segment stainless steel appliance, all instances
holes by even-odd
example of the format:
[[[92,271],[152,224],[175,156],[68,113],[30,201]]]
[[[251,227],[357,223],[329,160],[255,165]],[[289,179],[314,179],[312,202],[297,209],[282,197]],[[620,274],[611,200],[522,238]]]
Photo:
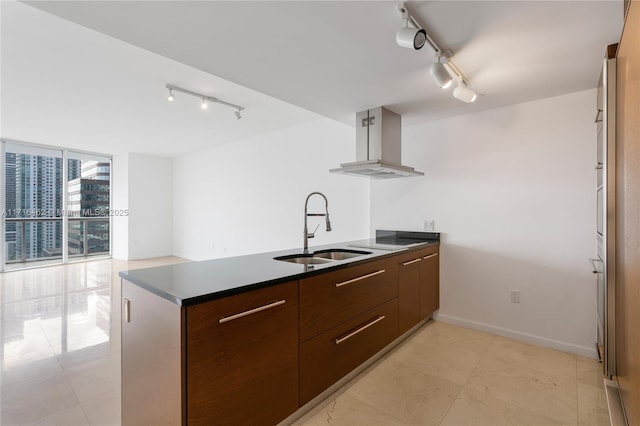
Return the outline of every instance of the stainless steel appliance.
[[[597,204],[596,239],[597,258],[593,260],[593,271],[597,277],[597,309],[598,339],[597,344],[598,354],[603,363],[603,371],[605,376],[610,379],[616,375],[615,354],[615,207],[616,141],[615,136],[616,92],[616,72],[615,45],[608,47],[606,57],[603,62],[603,67],[598,86],[597,96],[598,108],[596,116],[597,134],[596,194]]]
[[[401,116],[383,107],[371,109],[356,113],[356,162],[341,164],[339,168],[331,169],[330,172],[347,174],[377,179],[386,179],[402,177],[421,176],[425,175],[411,167],[401,165]]]

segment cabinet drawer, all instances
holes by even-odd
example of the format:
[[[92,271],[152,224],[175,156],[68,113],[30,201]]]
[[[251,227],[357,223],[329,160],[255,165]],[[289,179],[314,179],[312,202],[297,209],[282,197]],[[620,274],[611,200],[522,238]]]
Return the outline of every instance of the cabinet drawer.
[[[439,245],[433,245],[426,248],[421,249],[420,251],[420,255],[423,257],[427,256],[431,254],[439,253]]]
[[[398,335],[397,299],[393,299],[358,316],[347,322],[329,330],[300,345],[300,405],[302,406],[378,352],[395,339]]]
[[[209,425],[276,424],[298,408],[298,345],[297,336],[298,294],[296,281],[244,293],[187,307],[187,411],[190,425]]]
[[[379,260],[300,280],[299,294],[300,298],[300,342],[305,341],[372,308],[396,297],[398,293],[397,276],[397,262],[394,258]]]

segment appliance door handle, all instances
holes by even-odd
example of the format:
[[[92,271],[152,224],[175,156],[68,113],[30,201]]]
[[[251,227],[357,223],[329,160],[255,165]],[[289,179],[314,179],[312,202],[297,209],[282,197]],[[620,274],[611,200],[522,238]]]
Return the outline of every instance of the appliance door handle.
[[[123,305],[123,316],[124,322],[128,323],[131,321],[130,316],[130,300],[126,298],[124,298]]]
[[[235,320],[236,319],[250,315],[269,309],[285,304],[286,300],[281,300],[276,302],[256,308],[242,312],[226,317],[221,318],[219,321],[220,324]]]
[[[598,268],[596,264],[596,262],[601,262],[599,263],[603,264],[603,261],[599,259],[594,258],[590,258],[590,261],[592,265],[592,273],[595,274],[602,274],[603,272],[602,270],[598,270]]]
[[[602,116],[603,110],[598,108],[594,121],[594,123],[602,122],[603,121],[603,117]]]

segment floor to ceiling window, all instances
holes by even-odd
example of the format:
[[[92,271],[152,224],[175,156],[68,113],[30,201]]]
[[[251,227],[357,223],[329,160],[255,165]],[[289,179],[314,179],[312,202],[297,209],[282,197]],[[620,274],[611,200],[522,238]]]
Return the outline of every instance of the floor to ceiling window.
[[[84,156],[80,156],[76,153],[69,153],[67,178],[68,244],[68,257],[74,257],[110,253],[110,228],[109,224],[110,196],[110,183],[111,167],[109,159]]]
[[[110,254],[110,202],[111,158],[12,142],[3,141],[3,218],[3,266],[7,268],[32,266],[37,262],[63,262],[75,258]]]

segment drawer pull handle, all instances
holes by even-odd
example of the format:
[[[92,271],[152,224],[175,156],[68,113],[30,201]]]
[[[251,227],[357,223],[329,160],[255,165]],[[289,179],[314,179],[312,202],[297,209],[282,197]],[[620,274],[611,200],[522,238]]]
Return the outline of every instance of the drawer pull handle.
[[[404,262],[403,261],[402,265],[405,266],[418,262],[422,260],[421,258],[418,258],[410,261]]]
[[[373,272],[369,274],[361,276],[361,277],[354,278],[350,280],[340,282],[342,283],[336,283],[336,287],[341,287],[345,285],[353,283],[357,281],[363,280],[371,277],[375,277],[377,275],[383,274],[388,271],[385,270],[387,269],[380,269],[379,271]]]
[[[220,324],[235,320],[236,319],[250,315],[272,308],[285,304],[286,300],[281,300],[276,302],[243,312],[226,317],[221,318],[219,321]]]
[[[421,259],[426,259],[431,258],[439,255],[437,254],[439,253],[434,253],[436,254],[427,255],[429,256],[425,256]]]
[[[364,275],[359,277],[335,284],[336,287],[340,287],[349,284],[365,279],[371,277],[387,272],[383,269],[369,274]]]
[[[367,323],[355,330],[341,337],[335,339],[335,343],[336,345],[341,343],[345,341],[359,333],[363,331],[386,318],[384,315],[380,315],[382,316],[379,316],[375,319]]]

